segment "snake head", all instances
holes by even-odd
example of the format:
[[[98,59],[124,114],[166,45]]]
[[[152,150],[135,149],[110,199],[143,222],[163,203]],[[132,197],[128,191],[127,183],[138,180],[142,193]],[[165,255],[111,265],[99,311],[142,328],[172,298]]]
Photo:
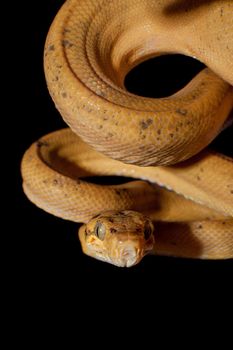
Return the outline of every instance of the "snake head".
[[[154,227],[152,222],[149,218],[142,214],[134,211],[124,210],[126,211],[107,211],[93,218],[79,229],[79,238],[81,242],[82,249],[84,253],[99,260],[107,262],[120,267],[129,267],[136,264],[147,254],[153,249],[154,243]]]

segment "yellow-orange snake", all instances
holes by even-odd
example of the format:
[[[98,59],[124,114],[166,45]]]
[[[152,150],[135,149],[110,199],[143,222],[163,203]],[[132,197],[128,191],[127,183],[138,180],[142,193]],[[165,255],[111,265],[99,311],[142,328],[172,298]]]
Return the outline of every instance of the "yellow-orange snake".
[[[139,262],[147,252],[163,255],[198,258],[222,259],[233,257],[233,160],[205,148],[217,136],[233,107],[233,2],[229,0],[199,0],[195,1],[173,0],[67,0],[57,15],[50,29],[45,46],[44,65],[48,88],[57,108],[70,128],[58,131],[43,137],[26,151],[22,163],[23,188],[29,199],[48,212],[65,219],[85,223],[79,231],[83,251],[89,255],[119,266],[131,266]],[[125,76],[132,68],[148,58],[170,53],[179,53],[197,58],[207,66],[184,88],[175,94],[166,98],[156,99],[142,97],[129,93],[124,86]],[[121,185],[103,186],[86,182],[83,177],[91,175],[115,175],[131,177],[138,180]]]

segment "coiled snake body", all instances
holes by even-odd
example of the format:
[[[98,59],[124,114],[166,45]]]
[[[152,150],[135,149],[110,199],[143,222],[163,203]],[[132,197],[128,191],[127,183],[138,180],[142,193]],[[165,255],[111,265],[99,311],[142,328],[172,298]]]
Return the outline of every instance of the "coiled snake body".
[[[51,27],[45,46],[45,70],[49,91],[60,113],[72,130],[66,129],[44,136],[25,153],[22,163],[23,186],[26,194],[36,205],[53,214],[62,218],[87,224],[81,227],[79,234],[83,250],[87,254],[120,266],[130,266],[135,264],[148,252],[185,257],[208,258],[233,258],[233,163],[231,159],[205,149],[208,144],[218,135],[233,106],[233,1],[129,0],[67,0],[58,13]],[[180,53],[197,58],[207,66],[184,88],[170,97],[159,99],[144,98],[129,93],[124,86],[124,78],[131,69],[143,60],[166,53]],[[82,178],[90,175],[112,175],[129,176],[140,180],[121,185],[103,186],[85,182]]]

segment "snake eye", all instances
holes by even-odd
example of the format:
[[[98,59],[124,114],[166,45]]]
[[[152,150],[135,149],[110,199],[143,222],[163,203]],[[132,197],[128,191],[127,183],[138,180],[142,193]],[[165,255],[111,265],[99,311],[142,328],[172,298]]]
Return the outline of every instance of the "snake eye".
[[[148,221],[145,225],[144,232],[144,236],[146,240],[150,237],[153,232],[153,227]]]
[[[95,227],[95,231],[94,229],[95,234],[99,239],[103,241],[105,237],[106,230],[105,225],[101,224],[103,223],[98,222]]]

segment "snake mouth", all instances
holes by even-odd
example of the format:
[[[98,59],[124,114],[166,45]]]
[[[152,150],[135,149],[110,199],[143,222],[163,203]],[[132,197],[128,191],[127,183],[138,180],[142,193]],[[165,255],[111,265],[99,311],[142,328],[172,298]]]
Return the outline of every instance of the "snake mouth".
[[[140,232],[136,228],[126,234],[125,235],[125,231],[116,233],[114,237],[112,237],[108,252],[112,264],[122,267],[130,267],[135,265],[139,263],[145,255],[149,254],[153,250],[155,242],[154,231],[154,225],[150,220],[146,220]],[[130,212],[125,215],[130,215]]]
[[[131,244],[130,243],[123,247],[124,248],[120,250],[119,258],[111,262],[114,264],[121,267],[131,267],[137,264],[141,261],[143,257],[151,252],[154,245],[154,238],[152,235],[151,238],[145,244],[145,245],[138,247]]]
[[[138,253],[137,249],[136,249],[132,247],[125,247],[122,252],[120,258],[122,268],[123,267],[130,267],[134,265],[138,262]]]
[[[113,244],[109,253],[109,258],[114,265],[121,267],[131,267],[137,264],[148,254],[150,254],[154,247],[155,240],[153,232],[146,240],[144,237],[139,238],[130,238],[125,241],[118,240]]]

